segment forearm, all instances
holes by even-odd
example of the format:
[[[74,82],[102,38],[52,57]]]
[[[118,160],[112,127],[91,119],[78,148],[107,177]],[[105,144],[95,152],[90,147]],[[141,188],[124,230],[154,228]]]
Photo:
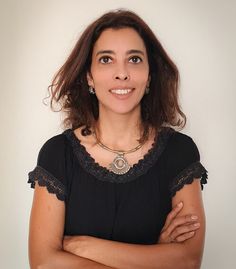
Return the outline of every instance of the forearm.
[[[185,211],[182,211],[181,216],[183,216],[190,213],[198,216],[198,220],[201,226],[192,238],[182,243],[170,243],[150,245],[145,245],[131,244],[120,242],[102,239],[94,237],[82,238],[82,244],[78,244],[77,250],[82,251],[78,255],[115,268],[130,269],[191,269],[199,269],[200,267],[204,246],[205,230],[205,220],[204,211],[201,198],[201,191],[200,186],[196,180],[195,182],[187,186],[177,193],[173,204],[178,204],[178,201],[186,201]],[[71,248],[76,250],[76,247],[72,243]]]
[[[39,261],[33,261],[31,258],[31,264],[30,268],[33,269],[63,269],[67,268],[74,269],[112,269],[112,267],[107,266],[97,262],[90,260],[86,258],[80,257],[62,250],[57,250],[59,251],[50,251],[42,257],[42,253],[41,256],[38,260]]]
[[[129,269],[171,269],[184,269],[197,268],[193,259],[191,255],[187,255],[189,251],[185,244],[174,243],[168,244],[144,245],[131,244],[114,241],[107,240],[96,238],[96,240],[91,240],[91,245],[87,239],[87,247],[85,246],[83,251],[82,256],[112,267],[116,268]]]

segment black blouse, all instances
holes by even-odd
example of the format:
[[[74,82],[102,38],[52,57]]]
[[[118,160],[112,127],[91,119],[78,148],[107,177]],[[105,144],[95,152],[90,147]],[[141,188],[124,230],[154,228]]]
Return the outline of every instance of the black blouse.
[[[155,244],[158,239],[166,218],[171,209],[171,201],[176,192],[186,184],[191,184],[196,177],[202,186],[207,182],[207,171],[200,162],[200,156],[196,145],[190,137],[166,126],[159,133],[148,153],[124,175],[117,175],[97,163],[89,154],[71,129],[66,130],[61,134],[53,137],[46,142],[41,149],[38,156],[37,166],[29,174],[29,182],[33,188],[37,180],[40,186],[45,186],[49,192],[56,195],[58,199],[65,202],[66,210],[64,235],[86,235],[123,242],[142,244]]]

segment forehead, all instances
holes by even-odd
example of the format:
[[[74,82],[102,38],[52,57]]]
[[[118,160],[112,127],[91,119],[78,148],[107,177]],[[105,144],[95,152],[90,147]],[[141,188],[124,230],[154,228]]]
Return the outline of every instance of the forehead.
[[[145,44],[140,36],[135,30],[131,28],[127,28],[117,29],[107,28],[109,29],[104,30],[99,37],[94,46],[94,52],[98,51],[99,50],[112,50],[116,51],[123,50],[137,49],[142,50],[146,52]]]

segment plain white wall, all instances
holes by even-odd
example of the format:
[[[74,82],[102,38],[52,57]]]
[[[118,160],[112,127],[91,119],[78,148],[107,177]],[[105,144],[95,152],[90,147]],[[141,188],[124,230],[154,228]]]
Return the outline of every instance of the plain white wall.
[[[52,112],[41,103],[47,92],[47,88],[54,74],[66,58],[85,26],[106,11],[115,8],[123,7],[133,9],[149,24],[179,68],[181,76],[181,89],[180,96],[182,107],[188,118],[188,123],[183,132],[192,136],[199,148],[202,162],[209,171],[209,182],[203,193],[207,218],[207,229],[205,250],[202,268],[227,269],[236,268],[235,258],[236,240],[235,194],[236,180],[234,165],[236,144],[235,139],[236,124],[235,120],[236,112],[234,104],[236,100],[235,88],[236,80],[235,72],[236,68],[236,39],[235,35],[236,15],[236,1],[155,0],[125,1],[120,0],[78,1],[43,0],[39,1],[21,0],[0,1],[0,21],[1,33],[0,54],[1,58],[0,75],[0,85],[1,97],[0,101],[1,129],[0,135],[1,147],[0,153],[1,175],[0,202],[1,207],[0,222],[0,266],[7,269],[20,268],[24,269],[28,268],[27,246],[28,224],[33,192],[27,184],[27,173],[35,166],[38,152],[43,143],[52,136],[61,132],[60,115]]]

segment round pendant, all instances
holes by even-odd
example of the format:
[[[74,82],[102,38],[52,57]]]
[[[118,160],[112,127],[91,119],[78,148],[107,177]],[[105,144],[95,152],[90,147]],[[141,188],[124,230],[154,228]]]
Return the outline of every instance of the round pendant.
[[[116,174],[124,174],[128,172],[130,168],[130,166],[127,161],[125,157],[124,156],[124,155],[119,154],[121,155],[117,155],[113,161],[109,166],[111,171],[115,173]]]

